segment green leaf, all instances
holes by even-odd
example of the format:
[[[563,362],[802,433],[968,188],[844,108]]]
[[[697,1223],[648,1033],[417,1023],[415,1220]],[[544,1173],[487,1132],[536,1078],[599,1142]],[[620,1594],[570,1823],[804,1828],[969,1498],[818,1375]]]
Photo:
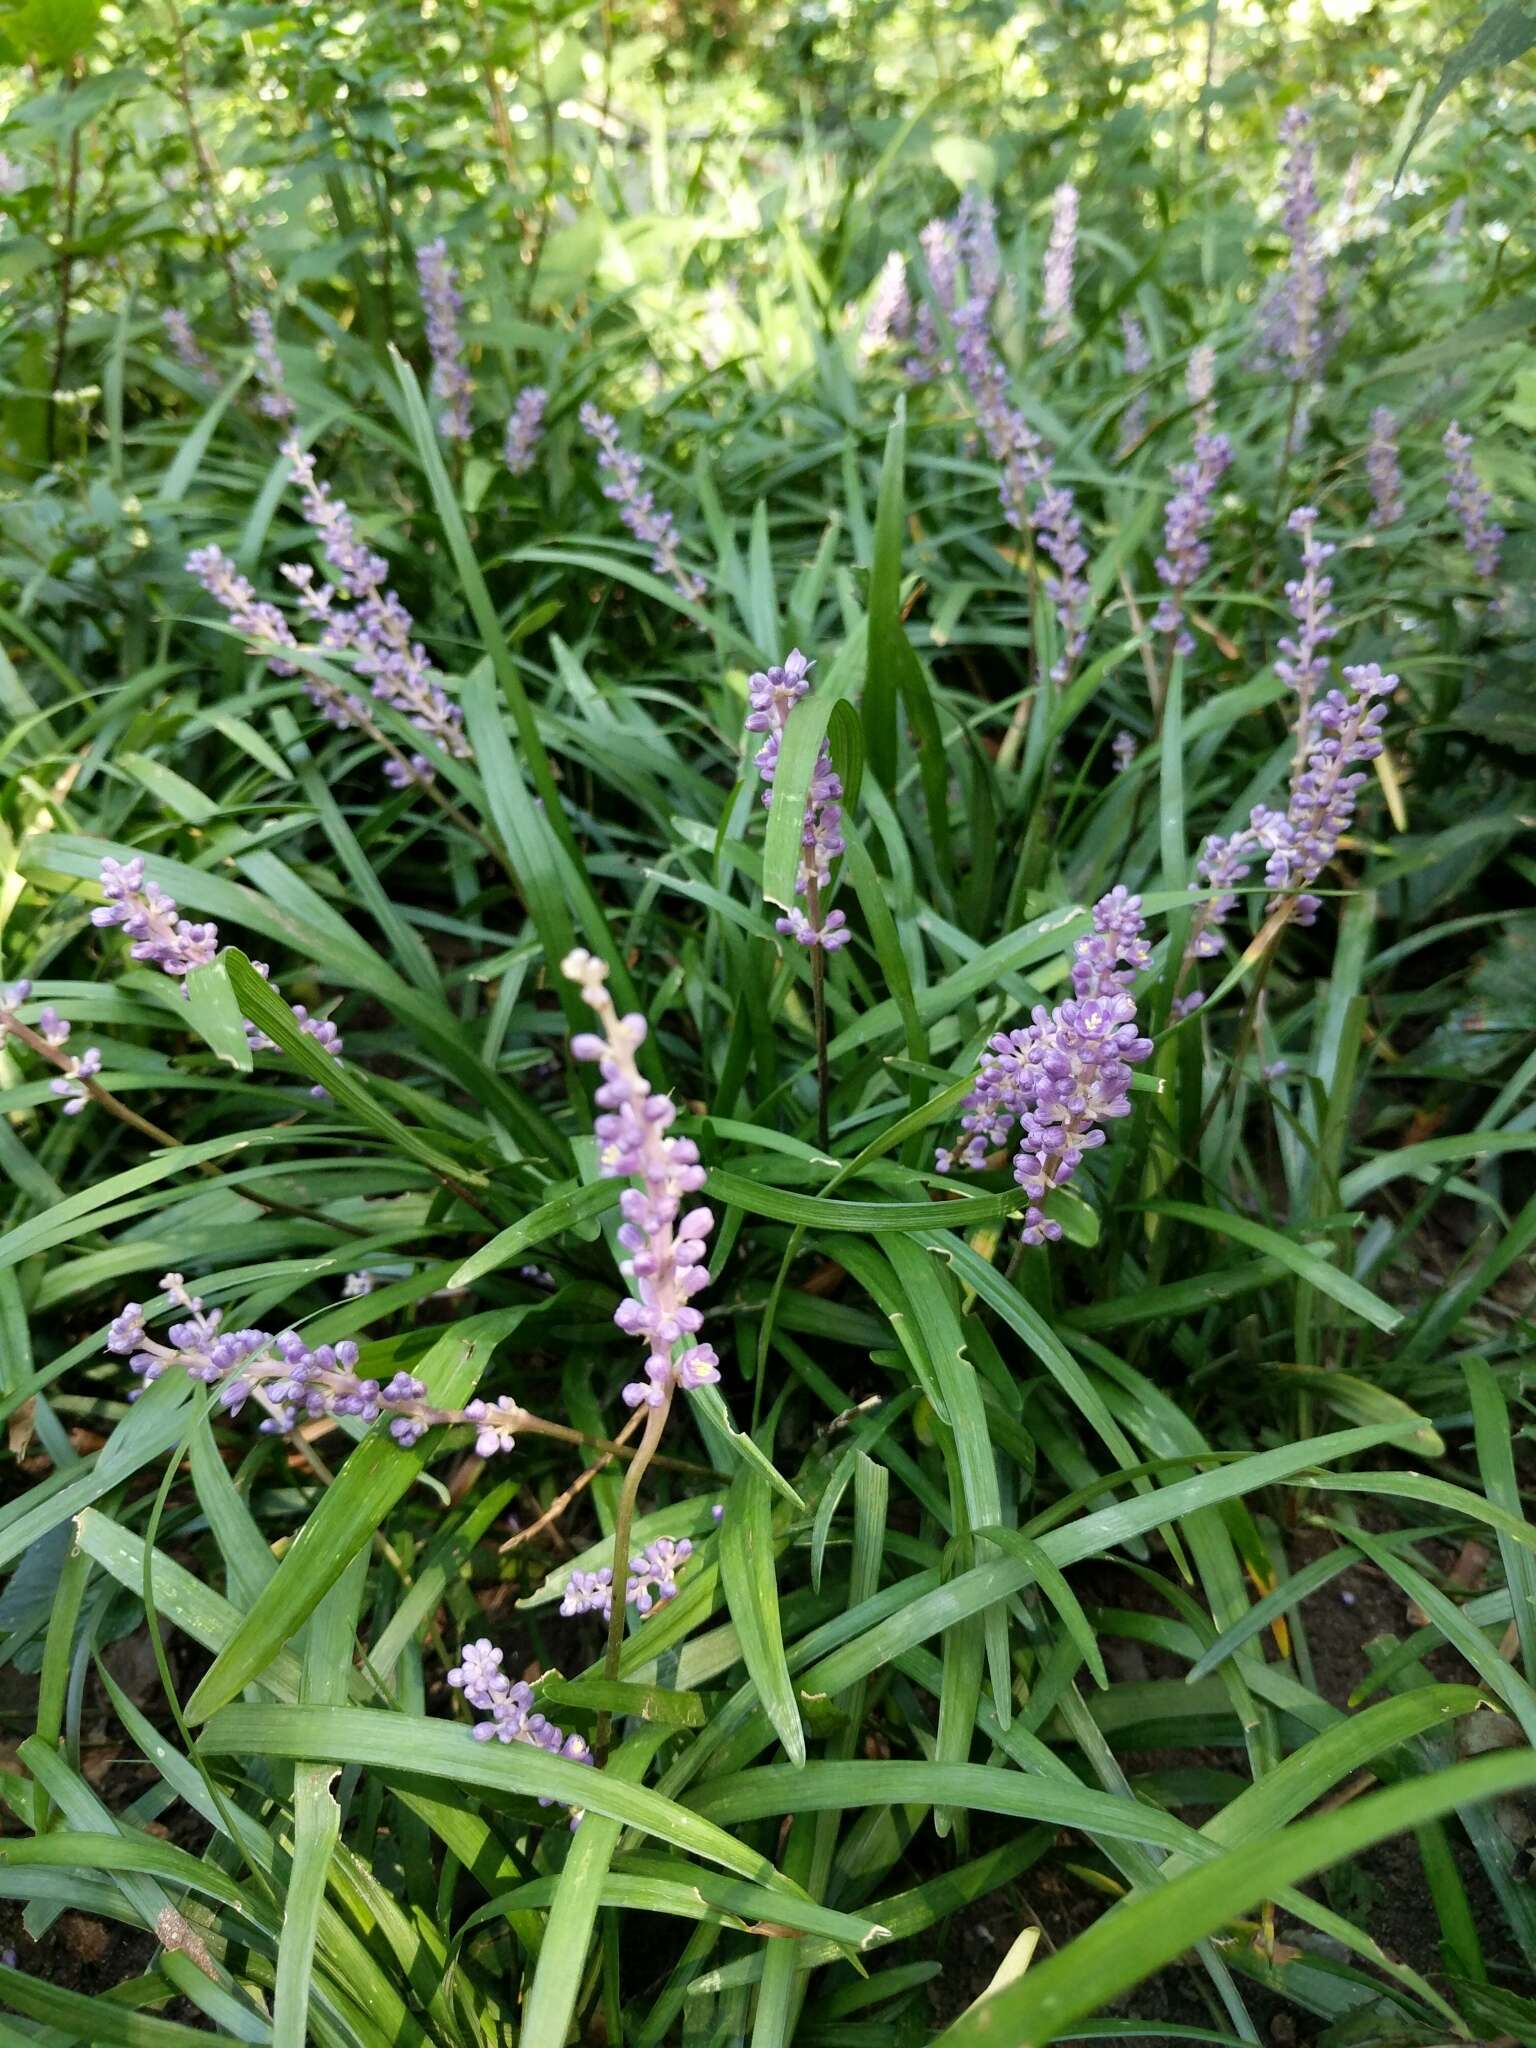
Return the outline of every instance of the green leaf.
[[[1264,1899],[1407,1829],[1468,1806],[1536,1785],[1536,1755],[1487,1757],[1387,1789],[1234,1850],[1213,1863],[1106,1913],[1091,1929],[1030,1970],[1024,1978],[984,2001],[939,2035],[937,2048],[1043,2048],[1163,1966]]]
[[[798,1704],[786,1662],[781,1629],[768,1484],[756,1470],[744,1467],[738,1474],[727,1498],[718,1547],[721,1581],[749,1675],[787,1755],[798,1768],[806,1762],[805,1740]]]
[[[527,1744],[478,1744],[467,1725],[365,1708],[251,1707],[226,1705],[210,1722],[198,1745],[205,1755],[255,1756],[343,1764],[535,1798],[600,1814],[663,1840],[681,1853],[694,1855],[776,1890],[793,1888],[769,1861],[689,1809],[609,1773],[582,1766]]]
[[[1390,1333],[1401,1325],[1403,1316],[1358,1282],[1289,1237],[1247,1217],[1179,1201],[1156,1201],[1142,1205],[1148,1213],[1169,1217],[1230,1238],[1272,1257],[1316,1288],[1383,1332]]]
[[[1536,13],[1527,0],[1504,0],[1448,58],[1421,111],[1394,172],[1394,187],[1435,113],[1452,91],[1478,72],[1493,70],[1519,57],[1536,42]]]

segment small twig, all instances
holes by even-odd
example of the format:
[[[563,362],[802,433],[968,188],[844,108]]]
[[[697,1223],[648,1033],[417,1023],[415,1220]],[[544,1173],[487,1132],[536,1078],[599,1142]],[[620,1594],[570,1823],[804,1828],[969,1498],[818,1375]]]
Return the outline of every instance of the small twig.
[[[626,1455],[632,1458],[636,1453],[622,1448],[643,1420],[644,1411],[636,1408],[618,1436],[596,1462],[585,1469],[536,1521],[526,1529],[516,1531],[501,1547],[501,1554],[523,1547],[561,1518],[567,1509],[617,1456]]]
[[[90,1076],[70,1075],[71,1057],[54,1047],[9,1012],[0,1015],[0,1033],[12,1034],[38,1056],[70,1078],[75,1079],[93,1102],[161,1148],[179,1149],[183,1141],[141,1115]],[[269,1213],[289,1215],[320,1223],[342,1233],[360,1238],[372,1235],[367,1229],[298,1204],[243,1189],[248,1200]],[[222,1178],[222,1170],[215,1161],[199,1161],[197,1170],[208,1177]]]

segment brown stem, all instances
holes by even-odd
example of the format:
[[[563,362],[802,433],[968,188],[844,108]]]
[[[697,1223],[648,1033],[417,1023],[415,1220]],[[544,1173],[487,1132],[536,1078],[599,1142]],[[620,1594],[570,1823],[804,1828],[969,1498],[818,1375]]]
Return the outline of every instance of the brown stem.
[[[634,1509],[640,1483],[658,1447],[669,1414],[674,1388],[670,1381],[664,1386],[660,1403],[647,1409],[643,1436],[627,1472],[615,1516],[610,1616],[604,1663],[604,1679],[610,1683],[617,1680],[624,1637],[626,1607],[625,1592]],[[611,1732],[612,1714],[606,1707],[600,1711],[594,1733],[594,1749],[599,1769],[605,1761]]]
[[[173,1134],[146,1119],[90,1076],[74,1077],[92,1101],[159,1147],[177,1149],[181,1143]],[[308,1207],[246,1190],[247,1199],[268,1213],[289,1215],[320,1223],[343,1234],[361,1238],[371,1235],[365,1228],[325,1215]],[[69,1075],[71,1057],[54,1047],[9,1012],[0,1013],[0,1033],[10,1033],[59,1072]],[[222,1178],[222,1170],[216,1162],[204,1160],[196,1169],[208,1177]]]
[[[637,1408],[621,1431],[596,1462],[586,1468],[531,1526],[515,1532],[501,1547],[500,1555],[523,1547],[560,1519],[567,1509],[617,1456],[632,1458],[635,1454],[628,1446],[626,1440],[642,1422],[645,1412]],[[673,1464],[679,1461],[657,1459],[658,1464]]]

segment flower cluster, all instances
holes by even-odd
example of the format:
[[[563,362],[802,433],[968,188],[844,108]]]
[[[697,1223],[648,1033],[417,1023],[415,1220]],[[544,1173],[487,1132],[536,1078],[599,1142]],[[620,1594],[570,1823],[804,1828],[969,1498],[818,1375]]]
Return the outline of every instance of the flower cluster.
[[[1142,323],[1130,312],[1122,312],[1120,318],[1123,342],[1122,359],[1123,374],[1128,378],[1144,376],[1152,367],[1151,353]],[[1116,451],[1116,460],[1122,460],[1132,452],[1145,436],[1148,420],[1148,398],[1143,389],[1137,393],[1122,415]]]
[[[287,390],[284,368],[277,351],[274,322],[271,312],[266,307],[256,306],[247,314],[247,326],[253,347],[257,380],[263,388],[256,405],[263,416],[275,422],[291,419],[297,409]]]
[[[347,504],[316,479],[313,458],[291,437],[282,448],[301,493],[304,513],[337,583],[316,582],[310,565],[286,565],[283,572],[295,590],[303,619],[318,628],[320,647],[353,654],[357,675],[369,681],[374,697],[401,712],[431,744],[456,759],[472,758],[460,710],[436,680],[425,650],[415,638],[415,621],[394,590],[387,587],[389,564],[362,542]],[[433,779],[430,759],[413,755],[409,771],[397,760],[386,762],[385,776],[397,787]],[[344,725],[348,705],[337,706],[328,698],[331,721]]]
[[[704,1319],[690,1300],[707,1285],[706,1242],[715,1220],[706,1206],[683,1210],[684,1198],[698,1194],[707,1177],[691,1139],[668,1135],[677,1111],[669,1098],[654,1094],[634,1058],[647,1033],[646,1020],[637,1013],[619,1017],[606,987],[607,965],[579,948],[561,964],[603,1026],[602,1034],[580,1033],[570,1046],[576,1060],[597,1063],[602,1079],[594,1097],[601,1113],[595,1121],[601,1177],[639,1181],[621,1194],[619,1242],[629,1255],[620,1268],[636,1289],[614,1312],[617,1326],[647,1344],[645,1378],[622,1388],[626,1405],[660,1407],[677,1387],[692,1390],[720,1379],[714,1347],[696,1340]]]
[[[474,386],[463,364],[459,324],[462,302],[442,237],[417,250],[418,283],[426,321],[427,342],[432,361],[432,389],[444,408],[439,417],[439,430],[446,440],[468,441],[472,431],[470,401]]]
[[[1497,577],[1504,529],[1492,519],[1493,495],[1479,477],[1472,461],[1473,441],[1454,419],[1445,431],[1442,444],[1447,460],[1447,504],[1459,521],[1465,545],[1479,577],[1491,583]]]
[[[1138,751],[1136,739],[1129,730],[1120,730],[1115,736],[1111,749],[1115,774],[1125,774],[1134,763]]]
[[[1332,603],[1333,579],[1322,571],[1336,551],[1335,545],[1318,539],[1316,528],[1319,515],[1315,508],[1304,506],[1294,510],[1287,521],[1289,530],[1300,536],[1302,544],[1302,577],[1286,581],[1285,592],[1297,629],[1295,635],[1281,636],[1275,668],[1281,680],[1298,693],[1297,729],[1304,734],[1312,701],[1329,673],[1330,660],[1324,649],[1337,632]]]
[[[128,1360],[143,1382],[133,1398],[169,1370],[178,1369],[200,1383],[217,1388],[218,1406],[233,1417],[250,1400],[265,1412],[261,1430],[271,1435],[291,1431],[303,1420],[348,1416],[369,1423],[388,1416],[390,1434],[403,1448],[413,1445],[432,1427],[468,1423],[477,1430],[476,1449],[482,1457],[510,1450],[525,1413],[506,1397],[490,1405],[476,1400],[462,1410],[441,1409],[427,1402],[425,1384],[401,1369],[386,1382],[358,1376],[359,1348],[351,1340],[311,1348],[292,1328],[273,1334],[259,1329],[223,1330],[221,1310],[206,1310],[202,1299],[191,1294],[181,1273],[168,1273],[157,1283],[184,1319],[168,1326],[165,1342],[148,1334],[144,1306],[129,1301],[108,1328],[107,1350]]]
[[[581,428],[599,446],[598,465],[608,480],[603,486],[603,495],[618,506],[623,523],[635,538],[652,550],[651,563],[657,574],[667,577],[686,601],[698,603],[708,590],[704,579],[681,563],[677,528],[670,513],[657,506],[653,492],[643,486],[644,466],[642,458],[622,445],[616,420],[591,402],[583,403],[578,416]]]
[[[130,938],[130,957],[156,966],[184,983],[187,975],[216,958],[219,944],[218,926],[213,920],[197,925],[181,915],[175,899],[146,877],[143,857],[135,857],[124,864],[107,855],[101,862],[100,882],[108,901],[92,911],[92,922],[99,927],[121,926]],[[328,1020],[311,1017],[304,1005],[289,1005],[303,1032],[339,1063],[344,1045],[337,1026]],[[274,1050],[274,1042],[246,1019],[245,1030],[251,1050]],[[264,962],[251,963],[265,980],[270,971]],[[310,1094],[323,1099],[327,1091],[316,1084]]]
[[[532,469],[542,435],[549,393],[541,386],[531,384],[517,394],[506,424],[503,449],[504,464],[511,475],[523,476]]]
[[[887,257],[874,283],[866,310],[859,343],[860,354],[866,357],[874,354],[894,339],[903,338],[909,333],[913,316],[905,260],[899,252],[893,250]]]
[[[935,217],[918,232],[929,291],[918,305],[913,330],[913,352],[903,367],[912,382],[926,383],[947,372],[950,366],[941,343],[935,308],[952,315],[956,307],[959,288],[959,243],[956,221]]]
[[[1388,699],[1399,680],[1373,663],[1343,668],[1347,690],[1334,689],[1301,709],[1298,756],[1285,811],[1255,805],[1247,825],[1228,835],[1212,835],[1203,843],[1196,865],[1199,886],[1212,893],[1196,917],[1187,951],[1189,958],[1210,958],[1220,951],[1220,928],[1237,906],[1235,891],[1262,853],[1271,913],[1289,902],[1292,921],[1305,926],[1313,923],[1320,903],[1308,890],[1334,856],[1352,821],[1359,793],[1368,778],[1357,770],[1380,755]],[[1326,680],[1326,660],[1314,679]]]
[[[1264,359],[1279,364],[1288,380],[1300,384],[1317,377],[1327,341],[1322,324],[1325,276],[1315,228],[1319,205],[1316,186],[1316,162],[1309,114],[1302,106],[1293,106],[1283,118],[1280,132],[1288,150],[1282,176],[1282,222],[1289,245],[1286,272],[1261,309]]]
[[[31,995],[32,984],[26,979],[0,989],[0,1038],[13,1034],[60,1069],[49,1090],[62,1101],[64,1115],[78,1115],[90,1098],[85,1083],[101,1071],[102,1053],[92,1045],[79,1055],[64,1055],[63,1048],[71,1036],[73,1025],[50,1006],[44,1008],[29,1028],[15,1014]]]
[[[1037,1005],[1028,1026],[992,1037],[962,1114],[963,1142],[957,1155],[943,1150],[936,1155],[937,1170],[946,1174],[957,1162],[977,1171],[986,1165],[987,1151],[1008,1141],[1016,1125],[1020,1135],[1012,1172],[1029,1199],[1022,1236],[1028,1246],[1058,1240],[1062,1229],[1042,1211],[1047,1195],[1071,1179],[1086,1152],[1105,1143],[1103,1123],[1128,1114],[1131,1067],[1150,1056],[1151,1041],[1139,1035],[1130,984],[1150,959],[1139,898],[1118,887],[1093,906],[1091,929],[1076,945],[1072,973],[1074,997],[1051,1011]]]
[[[490,1717],[475,1724],[473,1731],[476,1741],[522,1742],[583,1766],[594,1762],[589,1745],[579,1734],[566,1734],[534,1709],[533,1689],[524,1681],[511,1682],[502,1669],[503,1652],[484,1638],[463,1645],[459,1664],[446,1673],[449,1686],[462,1692],[468,1704]],[[581,1811],[572,1809],[569,1823],[573,1829],[580,1825]],[[549,1806],[553,1801],[542,1797],[539,1804]]]
[[[1370,524],[1379,529],[1393,525],[1403,517],[1403,486],[1397,437],[1397,422],[1392,412],[1384,406],[1373,409],[1370,422],[1371,436],[1366,455],[1366,469],[1373,502]]]
[[[1152,621],[1153,631],[1174,636],[1174,651],[1187,656],[1196,645],[1185,623],[1184,599],[1210,561],[1210,545],[1206,536],[1212,519],[1214,492],[1231,461],[1231,444],[1224,434],[1198,433],[1195,440],[1193,459],[1172,468],[1176,489],[1165,511],[1164,549],[1155,563],[1163,585],[1161,601]]]
[[[806,946],[835,951],[852,938],[842,910],[822,913],[821,894],[830,884],[832,862],[845,851],[842,833],[842,783],[833,766],[828,742],[823,738],[808,790],[795,892],[806,899],[806,908],[796,905],[789,914],[776,920],[777,932]],[[808,693],[811,662],[797,649],[788,653],[783,664],[749,676],[748,731],[766,735],[754,761],[765,785],[762,803],[769,808],[782,738],[795,705]]]
[[[1191,352],[1186,366],[1185,383],[1187,397],[1194,410],[1195,435],[1210,434],[1214,419],[1214,397],[1216,354],[1214,345],[1207,342],[1197,345]]]
[[[1056,611],[1062,646],[1052,672],[1055,681],[1066,679],[1086,644],[1091,591],[1085,575],[1088,557],[1071,489],[1054,480],[1051,459],[1041,440],[1009,398],[1008,375],[991,337],[989,302],[974,296],[956,309],[953,318],[957,366],[971,400],[983,440],[999,471],[999,496],[1007,521],[1019,532],[1031,531],[1054,567],[1041,578]]]
[[[163,310],[161,317],[162,325],[175,355],[183,367],[205,385],[210,386],[217,384],[217,377],[212,364],[197,340],[186,314],[178,308],[170,307]]]
[[[213,961],[218,949],[218,927],[213,921],[197,925],[180,915],[176,901],[154,883],[146,880],[143,857],[136,857],[123,864],[109,855],[101,862],[100,881],[108,902],[92,911],[92,923],[99,927],[121,926],[131,941],[130,957],[159,967],[167,974],[183,980],[193,969]]]
[[[1064,339],[1071,333],[1073,314],[1073,285],[1078,229],[1079,193],[1071,183],[1064,183],[1057,187],[1052,199],[1052,219],[1044,260],[1041,314],[1044,325],[1043,339],[1047,346]]]
[[[678,1591],[677,1573],[694,1553],[690,1540],[659,1537],[630,1559],[625,1598],[642,1619],[675,1597]],[[612,1618],[612,1567],[605,1566],[593,1571],[573,1571],[563,1591],[560,1614],[569,1617],[591,1612],[600,1613],[605,1620]]]

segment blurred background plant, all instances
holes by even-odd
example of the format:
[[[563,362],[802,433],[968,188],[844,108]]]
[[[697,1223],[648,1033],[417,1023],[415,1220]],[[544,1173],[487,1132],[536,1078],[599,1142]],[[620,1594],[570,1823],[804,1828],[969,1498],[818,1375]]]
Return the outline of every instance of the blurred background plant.
[[[5,1715],[2,2004],[25,2039],[375,2043],[1030,2041],[1121,2031],[1216,2040],[1536,2040],[1529,1250],[1536,1233],[1536,954],[1531,933],[1532,21],[1513,0],[1477,23],[1432,7],[633,6],[25,4],[0,8],[0,1110]],[[669,1095],[677,1207],[614,1181],[646,1155],[622,1115]],[[596,958],[627,1023],[568,1055]]]

